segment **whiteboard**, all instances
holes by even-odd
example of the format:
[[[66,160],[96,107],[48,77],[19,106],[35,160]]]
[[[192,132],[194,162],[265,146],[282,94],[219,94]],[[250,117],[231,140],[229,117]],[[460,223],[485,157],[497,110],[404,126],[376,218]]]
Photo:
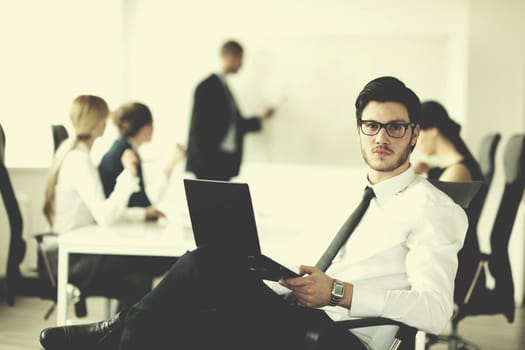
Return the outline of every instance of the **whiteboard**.
[[[446,95],[448,44],[446,36],[366,35],[339,36],[332,35],[301,37],[251,37],[245,55],[245,64],[242,71],[229,81],[242,111],[246,114],[260,112],[266,105],[281,104],[275,117],[265,123],[263,132],[248,136],[245,141],[245,161],[265,161],[330,164],[360,164],[361,158],[355,128],[355,98],[366,83],[374,78],[385,75],[395,76],[402,80],[420,96],[431,96],[438,99]]]

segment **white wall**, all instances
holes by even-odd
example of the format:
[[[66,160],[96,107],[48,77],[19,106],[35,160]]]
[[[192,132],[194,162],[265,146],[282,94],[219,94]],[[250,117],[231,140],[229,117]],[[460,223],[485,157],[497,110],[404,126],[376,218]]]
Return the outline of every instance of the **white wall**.
[[[371,3],[359,1],[283,1],[272,0],[259,3],[236,0],[184,2],[134,0],[126,2],[129,18],[126,23],[127,43],[127,99],[141,99],[153,109],[157,129],[151,154],[174,141],[185,142],[190,115],[193,89],[201,79],[219,67],[218,49],[225,39],[236,38],[245,46],[245,67],[230,81],[242,110],[248,115],[259,113],[265,106],[286,98],[274,119],[267,124],[263,133],[247,137],[246,161],[271,161],[328,164],[358,164],[360,160],[353,123],[355,97],[365,83],[379,75],[395,75],[403,80],[424,98],[436,98],[447,102],[450,110],[460,118],[464,117],[466,76],[466,1],[406,1],[400,2],[382,1]]]
[[[121,100],[122,58],[121,4],[120,0],[18,0],[14,1],[0,1],[0,40],[2,47],[0,62],[0,96],[2,107],[0,122],[7,135],[7,147],[6,162],[9,166],[24,167],[48,167],[51,161],[53,150],[50,124],[61,123],[69,127],[68,111],[71,102],[78,94],[96,94],[104,97],[112,107]]]

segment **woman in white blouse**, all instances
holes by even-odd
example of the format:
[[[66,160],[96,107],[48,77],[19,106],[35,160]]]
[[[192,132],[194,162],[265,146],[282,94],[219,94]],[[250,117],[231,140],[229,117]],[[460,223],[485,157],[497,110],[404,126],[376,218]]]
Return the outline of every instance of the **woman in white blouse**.
[[[70,111],[70,119],[74,128],[74,136],[63,143],[57,151],[49,176],[45,197],[44,212],[53,232],[59,234],[75,228],[95,223],[102,225],[109,225],[124,216],[141,220],[156,218],[162,214],[152,209],[127,207],[130,196],[139,190],[139,179],[137,175],[137,158],[132,150],[126,150],[120,159],[124,169],[118,177],[114,189],[106,199],[98,171],[92,161],[90,152],[95,139],[103,135],[109,112],[106,102],[100,97],[89,95],[80,95],[73,101]],[[100,287],[118,285],[116,281],[120,279],[123,285],[131,285],[137,288],[128,288],[127,295],[121,300],[128,304],[132,303],[150,289],[152,278],[165,272],[174,261],[173,259],[125,256],[78,255],[71,256],[69,281],[88,294],[93,290],[100,291]],[[144,210],[151,210],[146,216]],[[46,243],[51,246],[50,237]]]

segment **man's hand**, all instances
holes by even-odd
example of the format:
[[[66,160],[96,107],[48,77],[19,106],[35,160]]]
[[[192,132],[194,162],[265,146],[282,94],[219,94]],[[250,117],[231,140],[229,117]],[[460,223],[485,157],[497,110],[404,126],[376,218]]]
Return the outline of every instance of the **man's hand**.
[[[300,266],[300,275],[305,275],[303,276],[279,281],[280,284],[292,290],[300,304],[305,306],[314,308],[319,307],[326,306],[330,301],[333,279],[317,268],[310,266]]]
[[[165,216],[166,215],[162,212],[158,210],[153,207],[149,207],[147,208],[146,209],[146,215],[145,220],[148,221],[156,221],[161,218],[164,218]]]
[[[275,114],[275,108],[273,107],[267,107],[263,113],[262,116],[263,119],[267,119],[271,117]]]

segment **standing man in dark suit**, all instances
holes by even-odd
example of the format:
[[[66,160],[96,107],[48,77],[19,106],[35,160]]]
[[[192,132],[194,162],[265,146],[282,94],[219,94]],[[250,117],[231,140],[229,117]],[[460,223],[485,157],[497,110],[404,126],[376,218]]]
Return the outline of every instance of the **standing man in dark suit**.
[[[243,62],[243,48],[237,41],[228,41],[221,46],[221,72],[217,74],[212,74],[198,85],[195,92],[188,142],[186,170],[194,173],[197,178],[228,181],[239,173],[243,150],[243,140],[246,133],[262,130],[262,120],[271,117],[274,113],[274,108],[268,108],[261,116],[249,118],[243,117],[227,84],[225,77],[229,74],[237,73]]]

